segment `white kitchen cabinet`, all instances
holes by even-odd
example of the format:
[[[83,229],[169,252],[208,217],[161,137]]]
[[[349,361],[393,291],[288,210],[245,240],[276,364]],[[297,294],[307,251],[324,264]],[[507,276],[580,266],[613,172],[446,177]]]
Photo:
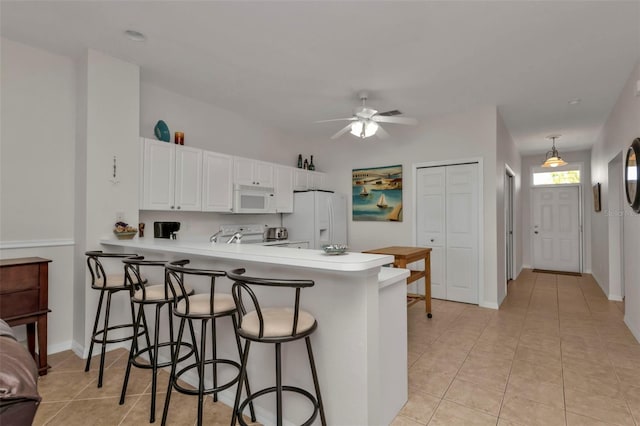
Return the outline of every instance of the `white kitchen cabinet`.
[[[286,166],[274,166],[275,180],[276,208],[276,213],[293,213],[293,197],[294,183],[293,185],[294,168]]]
[[[234,184],[243,185],[258,185],[268,187],[274,187],[274,164],[246,158],[235,157],[234,162]]]
[[[318,172],[312,171],[308,173],[308,189],[314,190],[321,189],[325,189],[325,174]]]
[[[321,172],[311,171],[304,169],[294,169],[294,190],[297,191],[315,190],[320,189],[325,189],[325,174]]]
[[[294,170],[294,191],[305,191],[309,189],[308,184],[308,180],[309,174],[307,170],[298,168]]]
[[[207,151],[203,151],[203,182],[202,211],[221,212],[230,212],[232,209],[233,185],[233,174],[234,158],[231,156]]]
[[[148,139],[144,139],[143,187],[142,208],[146,210],[168,210],[201,211],[202,202],[202,150]]]

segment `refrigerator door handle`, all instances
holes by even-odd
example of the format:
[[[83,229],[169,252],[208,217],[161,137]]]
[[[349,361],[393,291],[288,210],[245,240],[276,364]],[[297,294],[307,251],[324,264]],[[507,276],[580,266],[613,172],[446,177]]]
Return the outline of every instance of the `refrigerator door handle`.
[[[334,242],[333,234],[334,232],[334,214],[333,210],[332,199],[330,198],[328,199],[329,217],[329,229],[330,227],[329,237],[330,239],[329,244],[333,244]]]

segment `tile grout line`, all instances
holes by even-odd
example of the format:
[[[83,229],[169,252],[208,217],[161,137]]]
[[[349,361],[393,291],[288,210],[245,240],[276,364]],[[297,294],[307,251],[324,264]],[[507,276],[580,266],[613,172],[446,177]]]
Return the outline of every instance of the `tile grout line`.
[[[499,422],[502,409],[504,405],[506,394],[511,377],[513,366],[517,352],[518,348],[520,345],[520,337],[522,333],[531,302],[536,284],[537,280],[537,274],[536,278],[530,292],[529,291],[529,296],[527,305],[527,309],[518,334],[518,342],[517,342],[511,366],[507,380],[507,384],[504,391],[498,413],[498,422]]]
[[[72,400],[68,400],[60,409],[56,411],[56,413],[44,422],[43,425],[44,426],[48,424],[64,409],[72,402]]]
[[[118,424],[118,426],[122,425],[125,420],[135,407],[141,400],[144,395],[145,394],[140,394],[139,396],[138,394],[138,399],[132,404],[130,408],[125,414],[121,420]]]

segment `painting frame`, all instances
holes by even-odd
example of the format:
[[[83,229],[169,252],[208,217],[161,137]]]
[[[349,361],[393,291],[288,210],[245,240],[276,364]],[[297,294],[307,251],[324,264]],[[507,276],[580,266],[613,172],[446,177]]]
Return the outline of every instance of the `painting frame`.
[[[596,183],[593,187],[593,191],[594,209],[595,212],[600,212],[601,210],[601,185],[600,183]]]
[[[403,222],[403,172],[401,163],[395,165],[352,169],[352,221],[399,222]]]

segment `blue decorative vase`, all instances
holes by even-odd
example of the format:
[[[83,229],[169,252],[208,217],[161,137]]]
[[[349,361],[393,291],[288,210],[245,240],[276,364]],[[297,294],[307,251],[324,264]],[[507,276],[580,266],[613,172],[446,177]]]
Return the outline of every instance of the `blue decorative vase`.
[[[154,129],[154,132],[157,139],[166,142],[170,142],[171,137],[170,132],[170,131],[167,125],[163,120],[159,120],[156,125]]]

